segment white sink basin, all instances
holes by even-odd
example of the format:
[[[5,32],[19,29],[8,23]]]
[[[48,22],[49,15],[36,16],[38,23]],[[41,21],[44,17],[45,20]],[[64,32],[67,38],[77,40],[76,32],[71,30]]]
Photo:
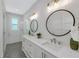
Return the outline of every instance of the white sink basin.
[[[47,40],[43,39],[38,39],[37,41],[41,44],[43,44],[47,42]]]
[[[62,48],[62,45],[57,45],[59,44],[50,43],[49,41],[42,44],[43,45],[48,48],[58,51]]]

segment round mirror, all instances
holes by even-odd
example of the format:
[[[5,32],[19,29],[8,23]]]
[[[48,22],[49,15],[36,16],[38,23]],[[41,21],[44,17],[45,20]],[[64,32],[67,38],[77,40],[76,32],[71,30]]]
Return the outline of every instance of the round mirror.
[[[35,33],[36,32],[38,28],[38,24],[37,20],[32,20],[30,26],[31,31]]]
[[[49,15],[46,21],[46,25],[47,31],[51,34],[55,36],[62,36],[66,35],[71,32],[71,27],[75,25],[75,18],[73,14],[69,11],[68,10],[60,9],[62,10],[58,10],[54,12]]]

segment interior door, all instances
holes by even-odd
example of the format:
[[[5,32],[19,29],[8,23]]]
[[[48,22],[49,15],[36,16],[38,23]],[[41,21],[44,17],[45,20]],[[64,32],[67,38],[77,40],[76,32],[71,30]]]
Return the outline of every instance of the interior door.
[[[7,15],[7,43],[15,43],[21,41],[21,36],[20,23],[20,17],[18,16],[11,15]]]

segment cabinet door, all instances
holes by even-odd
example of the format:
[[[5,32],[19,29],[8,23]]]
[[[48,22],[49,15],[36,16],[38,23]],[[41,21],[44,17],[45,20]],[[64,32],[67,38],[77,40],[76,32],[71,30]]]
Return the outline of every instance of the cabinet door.
[[[56,58],[56,56],[52,55],[45,51],[43,51],[42,54],[43,58]]]
[[[27,52],[24,53],[28,53],[30,57],[33,57],[33,48],[31,42],[27,40],[23,40],[22,42],[22,46]]]
[[[29,40],[28,43],[28,51],[29,55],[33,58],[34,57],[33,54],[34,50],[34,46]]]
[[[27,50],[28,50],[28,41],[27,40],[23,40],[22,43],[22,47]]]
[[[32,45],[34,45],[33,48],[34,48],[33,53],[34,58],[42,58],[42,49],[38,46],[34,44]]]

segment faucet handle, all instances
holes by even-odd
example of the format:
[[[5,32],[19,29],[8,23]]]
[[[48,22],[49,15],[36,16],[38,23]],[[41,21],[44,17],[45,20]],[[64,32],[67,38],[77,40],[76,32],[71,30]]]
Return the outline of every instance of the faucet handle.
[[[50,39],[52,44],[53,40],[53,39]]]
[[[55,45],[56,43],[56,38],[53,38]]]
[[[51,43],[54,42],[52,43],[56,44],[56,38],[52,38],[54,39],[50,39]]]
[[[59,40],[58,44],[61,45],[61,42]]]

